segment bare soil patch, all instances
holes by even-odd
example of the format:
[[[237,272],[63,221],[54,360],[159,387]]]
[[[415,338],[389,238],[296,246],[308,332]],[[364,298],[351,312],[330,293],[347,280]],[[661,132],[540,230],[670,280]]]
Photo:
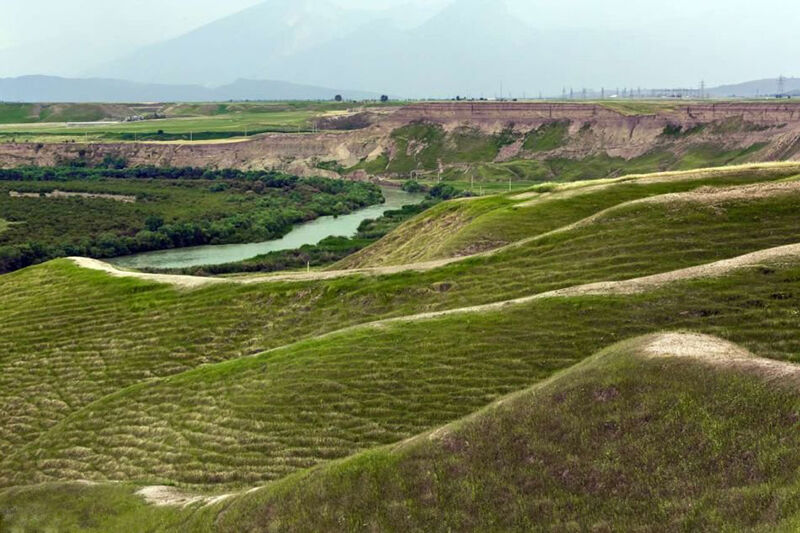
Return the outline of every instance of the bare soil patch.
[[[719,368],[727,368],[755,374],[769,381],[777,381],[788,384],[800,384],[800,368],[795,364],[757,357],[746,349],[735,344],[713,336],[691,333],[665,333],[653,337],[646,345],[643,352],[645,356],[655,358],[687,358],[694,359]]]
[[[10,191],[8,196],[16,198],[39,198],[43,196],[49,198],[71,198],[75,197],[91,199],[104,199],[128,203],[136,203],[136,196],[98,193],[69,192],[65,191],[55,190],[47,193],[29,192],[24,192]]]
[[[180,491],[174,487],[164,486],[148,486],[139,490],[136,494],[142,496],[148,504],[156,506],[169,506],[186,507],[193,504],[213,505],[232,496],[232,494],[227,494],[215,496],[204,496],[187,494]]]

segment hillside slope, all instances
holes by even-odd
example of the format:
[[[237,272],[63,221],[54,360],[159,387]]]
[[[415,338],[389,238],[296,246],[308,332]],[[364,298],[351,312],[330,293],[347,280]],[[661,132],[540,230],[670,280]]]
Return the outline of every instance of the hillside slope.
[[[16,530],[149,531],[390,529],[409,530],[654,529],[772,529],[795,517],[797,377],[789,363],[800,355],[797,308],[800,291],[800,229],[795,221],[800,194],[797,166],[784,163],[548,186],[514,194],[444,203],[387,238],[398,253],[389,267],[229,279],[175,278],[107,270],[103,264],[58,260],[0,277],[0,478],[0,522]],[[729,361],[717,367],[696,358],[641,357],[654,344]],[[651,337],[681,330],[724,338],[771,362],[751,363],[748,354],[704,337]],[[437,263],[402,263],[424,257],[426,233]],[[616,347],[582,364],[591,355],[615,343],[644,335],[652,336]],[[483,408],[516,392],[498,408]],[[672,434],[679,447],[660,446]]]
[[[65,259],[0,277],[0,294],[3,298],[0,373],[0,450],[18,449],[29,444],[72,413],[105,396],[145,380],[170,376],[209,363],[218,363],[378,319],[491,303],[587,283],[620,280],[675,270],[800,241],[795,214],[800,191],[797,181],[771,183],[751,200],[710,188],[668,202],[632,203],[551,234],[533,238],[498,252],[420,271],[400,268],[390,275],[339,272],[328,278],[302,275],[291,280],[265,278],[247,283],[215,283],[188,291],[148,280],[110,278],[106,273],[81,269]]]
[[[376,267],[465,256],[487,250],[491,250],[566,226],[612,206],[669,192],[689,191],[709,185],[718,186],[782,179],[800,174],[800,165],[792,163],[780,165],[752,165],[727,168],[630,176],[608,180],[598,180],[563,184],[551,183],[536,187],[525,193],[472,199],[442,204],[405,223],[377,243],[333,265],[332,270]]]
[[[331,530],[336,528],[394,531],[500,530],[508,531],[557,530],[732,530],[771,529],[798,520],[797,416],[799,372],[797,366],[768,362],[718,338],[688,334],[663,334],[636,339],[612,347],[533,388],[500,401],[472,417],[388,449],[367,453],[230,502],[218,524],[222,530],[267,531],[269,527],[285,531]]]
[[[758,358],[745,349],[717,337],[677,331],[634,338],[612,346],[549,379],[500,400],[466,418],[395,445],[374,450],[291,477],[259,490],[204,499],[166,487],[141,488],[134,485],[51,484],[0,491],[0,512],[12,530],[44,527],[88,531],[122,528],[127,531],[317,531],[344,530],[419,531],[476,530],[530,531],[535,530],[737,530],[790,531],[799,522],[797,409],[800,402],[798,366]]]
[[[611,339],[666,329],[685,328],[712,333],[731,329],[733,337],[771,357],[786,359],[800,346],[785,327],[770,328],[792,318],[794,298],[768,304],[769,314],[753,313],[772,288],[759,269],[778,269],[782,278],[790,281],[800,260],[797,246],[740,261],[738,265],[706,265],[695,272],[679,272],[657,279],[577,288],[507,303],[438,314],[405,317],[341,331],[255,356],[203,367],[165,379],[135,385],[79,409],[30,444],[19,449],[0,462],[0,471],[14,474],[0,476],[2,485],[75,479],[128,481],[141,480],[161,484],[177,483],[205,490],[237,489],[278,479],[318,463],[374,447],[399,441],[465,415],[502,396],[546,378],[584,357],[575,347],[594,352]],[[724,286],[728,302],[721,311],[705,317],[701,310],[712,306]],[[693,302],[684,304],[678,295],[693,293]],[[536,323],[541,330],[528,331],[524,324]],[[738,325],[745,320],[751,330],[741,331]],[[570,327],[559,332],[559,322]],[[771,346],[779,338],[783,346]]]

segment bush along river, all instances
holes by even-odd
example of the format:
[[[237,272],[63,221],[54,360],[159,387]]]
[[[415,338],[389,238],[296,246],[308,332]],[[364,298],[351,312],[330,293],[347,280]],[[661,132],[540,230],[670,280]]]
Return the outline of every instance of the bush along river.
[[[386,203],[370,206],[346,215],[322,217],[296,226],[282,238],[269,241],[254,243],[201,246],[155,251],[109,259],[107,262],[123,268],[144,269],[163,269],[182,268],[206,265],[216,265],[246,260],[269,252],[296,249],[308,244],[313,245],[328,237],[335,236],[350,237],[356,234],[359,226],[364,220],[380,218],[387,211],[399,209],[406,205],[420,204],[425,198],[424,194],[407,193],[399,189],[381,187]]]

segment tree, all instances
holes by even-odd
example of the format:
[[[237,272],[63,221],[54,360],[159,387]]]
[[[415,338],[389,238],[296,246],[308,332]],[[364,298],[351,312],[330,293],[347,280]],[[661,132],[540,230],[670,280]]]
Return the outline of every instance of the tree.
[[[343,98],[341,94],[337,94],[334,99],[337,102],[342,102],[343,100]]]
[[[389,101],[389,96],[387,95],[383,95],[380,97],[380,101],[385,103]]]
[[[163,218],[157,215],[151,215],[146,218],[145,225],[149,231],[154,232],[160,229],[164,224]]]

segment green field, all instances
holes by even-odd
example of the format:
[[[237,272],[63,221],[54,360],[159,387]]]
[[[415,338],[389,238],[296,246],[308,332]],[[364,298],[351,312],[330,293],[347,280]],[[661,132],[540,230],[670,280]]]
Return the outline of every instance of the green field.
[[[307,132],[312,130],[314,119],[345,112],[353,104],[337,103],[291,102],[265,103],[155,104],[151,106],[138,105],[84,104],[0,104],[0,142],[49,142],[154,141],[223,140],[270,132]],[[133,115],[149,116],[155,113],[166,118],[151,119],[135,122],[84,124],[99,121],[117,121]]]
[[[310,131],[312,118],[318,115],[311,111],[302,110],[267,113],[245,113],[203,117],[183,117],[114,124],[85,125],[51,124],[14,125],[0,126],[0,140],[8,142],[12,138],[19,142],[61,142],[68,140],[97,142],[101,141],[190,140],[203,140],[231,138],[268,132],[303,132]]]
[[[296,281],[247,277],[184,288],[171,278],[114,277],[62,259],[0,276],[0,521],[12,531],[271,531],[792,530],[800,521],[797,437],[800,372],[791,362],[799,361],[800,233],[795,217],[800,200],[800,164],[769,164],[581,182],[540,184],[525,192],[443,202],[399,226],[387,236],[325,272],[297,276]],[[170,486],[162,491],[198,497],[187,505],[153,506],[136,492],[150,485]],[[647,347],[665,341],[670,350],[654,358]],[[335,269],[393,267],[356,273]],[[736,262],[715,263],[755,253]]]

